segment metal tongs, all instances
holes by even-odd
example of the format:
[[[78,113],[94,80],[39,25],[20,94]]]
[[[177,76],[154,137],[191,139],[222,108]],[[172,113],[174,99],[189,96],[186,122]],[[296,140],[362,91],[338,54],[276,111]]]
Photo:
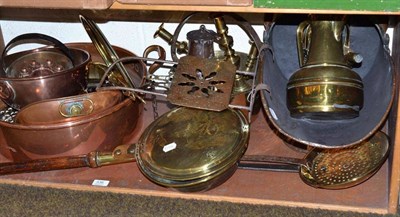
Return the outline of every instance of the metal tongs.
[[[117,54],[100,29],[95,22],[87,18],[82,15],[79,15],[79,18],[91,40],[100,54],[105,63],[107,67],[109,67],[118,60],[120,59]],[[125,67],[122,63],[119,62],[115,64],[116,71],[115,69],[108,74],[108,78],[113,85],[117,86],[121,86],[131,88],[137,88],[133,81],[131,77]]]

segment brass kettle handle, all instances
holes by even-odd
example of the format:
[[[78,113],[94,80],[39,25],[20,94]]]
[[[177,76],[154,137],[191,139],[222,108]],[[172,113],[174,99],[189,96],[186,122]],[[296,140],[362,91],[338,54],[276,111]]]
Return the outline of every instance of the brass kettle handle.
[[[310,22],[308,21],[302,21],[298,26],[296,34],[297,43],[297,47],[298,57],[300,67],[303,67],[306,57],[308,49],[309,51],[309,46],[311,42],[311,37],[309,37],[309,31],[307,30],[310,26]]]
[[[310,21],[302,21],[298,26],[296,34],[297,40],[297,49],[299,62],[299,66],[302,68],[307,61],[307,57],[310,47],[311,43],[311,33],[312,29],[311,28]],[[340,30],[340,36],[339,33],[336,37],[343,37],[343,47],[343,54],[345,58],[349,65],[358,64],[362,62],[363,58],[360,54],[353,52],[350,47],[350,29],[348,25],[344,25],[345,31]],[[345,36],[342,36],[344,32]],[[341,40],[340,38],[336,40]]]

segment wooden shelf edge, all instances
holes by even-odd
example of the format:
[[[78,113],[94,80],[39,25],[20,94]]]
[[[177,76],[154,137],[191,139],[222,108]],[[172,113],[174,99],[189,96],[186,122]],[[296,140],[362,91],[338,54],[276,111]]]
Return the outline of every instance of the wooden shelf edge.
[[[134,4],[123,4],[118,2],[114,2],[109,9],[116,10],[143,10],[147,11],[151,10],[160,11],[188,11],[211,12],[227,12],[250,13],[279,13],[302,14],[343,14],[366,15],[400,15],[400,11],[398,12],[374,11],[366,11],[344,10],[322,10],[300,9],[290,9],[286,8],[282,9],[274,8],[256,8],[253,6],[212,6],[190,5],[156,5]]]
[[[400,106],[398,105],[400,98],[398,91],[397,93],[396,93],[398,97],[397,102],[397,112],[394,116],[396,117],[395,138],[394,146],[392,156],[393,156],[392,163],[392,168],[390,181],[389,204],[389,213],[395,214],[397,212],[399,200],[400,180],[400,172],[399,168],[400,160],[400,122],[398,117],[400,113]],[[400,72],[400,39],[399,41],[400,33],[400,20],[399,18],[395,21],[396,23],[394,29],[393,36],[394,42],[393,40],[392,56],[393,54],[395,73],[398,78]],[[397,92],[399,89],[399,83],[398,79],[396,83],[397,87]]]
[[[350,206],[342,205],[321,204],[302,202],[296,202],[280,200],[252,199],[248,197],[245,201],[241,198],[200,194],[192,193],[182,193],[174,191],[169,191],[167,192],[163,191],[132,189],[117,187],[103,187],[84,185],[80,184],[58,183],[41,182],[37,181],[25,180],[0,179],[0,184],[8,184],[12,185],[33,187],[48,188],[68,190],[111,193],[118,194],[126,194],[158,197],[171,198],[175,198],[191,200],[211,201],[218,202],[229,202],[233,203],[257,205],[280,206],[299,208],[321,209],[333,211],[355,212],[360,213],[365,213],[388,214],[388,209]]]

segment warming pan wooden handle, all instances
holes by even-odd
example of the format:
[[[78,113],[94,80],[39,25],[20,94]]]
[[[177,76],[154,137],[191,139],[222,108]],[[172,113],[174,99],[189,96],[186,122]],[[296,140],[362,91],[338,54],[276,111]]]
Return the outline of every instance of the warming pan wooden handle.
[[[68,156],[43,159],[36,159],[23,162],[14,162],[0,163],[0,175],[14,174],[19,173],[35,172],[55,170],[78,168],[83,167],[87,167],[94,168],[103,166],[108,165],[132,162],[135,160],[135,145],[126,144],[118,146],[111,152],[102,152],[94,151],[84,155]]]
[[[18,162],[0,163],[0,175],[14,174],[18,173],[33,172],[45,171],[54,170],[67,169],[83,167],[91,167],[90,162],[89,155],[79,155],[81,156],[63,157],[53,158],[32,160],[24,162]]]

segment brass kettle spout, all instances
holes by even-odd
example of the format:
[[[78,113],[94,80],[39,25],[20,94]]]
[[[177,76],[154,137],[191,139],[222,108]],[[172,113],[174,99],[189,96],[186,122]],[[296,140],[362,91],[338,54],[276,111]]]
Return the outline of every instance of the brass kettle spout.
[[[162,23],[159,27],[159,29],[154,33],[153,37],[155,38],[159,37],[169,44],[170,46],[172,43],[173,39],[173,35],[169,32],[163,27],[164,24]],[[177,53],[180,54],[187,54],[188,52],[188,46],[187,42],[183,41],[182,42],[176,41]]]

